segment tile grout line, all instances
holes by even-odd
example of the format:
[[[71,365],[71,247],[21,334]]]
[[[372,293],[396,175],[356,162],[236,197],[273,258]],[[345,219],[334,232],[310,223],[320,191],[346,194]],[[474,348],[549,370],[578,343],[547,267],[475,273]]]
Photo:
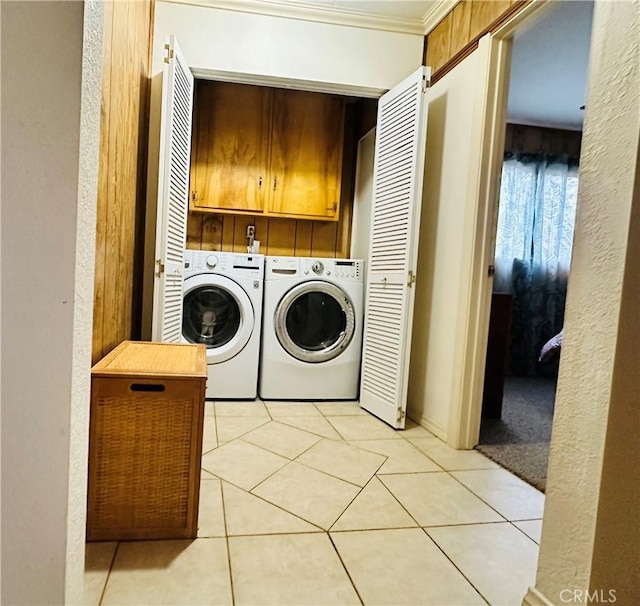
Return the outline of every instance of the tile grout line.
[[[120,546],[120,541],[117,541],[116,543],[107,575],[104,585],[102,589],[98,603],[98,606],[101,606],[104,599],[107,587],[111,574],[116,558],[116,556]]]
[[[375,476],[375,473],[364,486],[360,488],[358,492],[350,501],[344,508],[329,527],[326,531],[328,534],[336,523],[353,503],[360,495]]]
[[[315,419],[319,418],[327,422],[325,417],[321,416],[309,416],[297,415],[299,416],[279,417],[278,418],[277,422],[292,428],[297,429],[301,431],[305,431],[310,434],[322,438],[334,441],[334,442],[343,441],[341,437],[338,439],[314,432],[306,429],[302,429],[294,425],[289,424],[285,421],[282,421],[283,418],[288,419],[294,418],[298,418]],[[329,422],[329,426],[335,431],[336,431],[330,423]]]
[[[249,495],[258,499],[269,505],[274,507],[309,524],[318,528],[318,532],[327,532],[315,523],[308,520],[296,514],[285,509],[281,506],[271,502],[266,499],[243,488],[239,487],[232,483],[220,478],[221,483],[226,482]],[[228,535],[231,536],[264,536],[274,534],[316,534],[309,531],[305,531],[301,532],[280,532],[276,533],[256,534]],[[225,524],[225,534],[228,532]]]
[[[474,584],[441,547],[434,538],[430,536],[425,528],[421,528],[425,535],[440,551],[454,567],[463,577],[485,602],[487,605],[491,606],[491,604],[487,598],[484,595]]]
[[[326,534],[333,547],[336,554],[356,594],[362,606],[364,606],[364,601],[361,596],[339,552],[328,530]]]
[[[539,543],[530,536],[522,529],[518,527],[515,523],[516,521],[509,521],[510,524],[525,536],[525,537],[534,542],[534,543],[539,549]],[[538,521],[536,520],[516,520],[518,521],[516,522],[529,521]]]
[[[507,517],[507,516],[499,512],[495,507],[490,504],[482,497],[466,485],[449,471],[446,472],[464,488],[472,494],[482,502],[494,511],[502,518],[507,522],[512,522]],[[467,471],[485,471],[483,470],[464,470]],[[461,471],[459,470],[453,470],[456,471]]]
[[[377,474],[376,477],[380,483],[383,487],[400,506],[407,514],[416,524],[416,527],[421,527],[418,521],[408,510],[394,493],[387,486]]]
[[[236,604],[235,603],[235,596],[233,578],[232,572],[231,555],[229,542],[229,538],[227,526],[226,513],[226,509],[224,495],[224,488],[222,480],[220,480],[221,484],[220,484],[223,520],[224,526],[225,540],[227,551],[227,558],[229,570],[229,579],[230,583],[231,599],[232,605]]]

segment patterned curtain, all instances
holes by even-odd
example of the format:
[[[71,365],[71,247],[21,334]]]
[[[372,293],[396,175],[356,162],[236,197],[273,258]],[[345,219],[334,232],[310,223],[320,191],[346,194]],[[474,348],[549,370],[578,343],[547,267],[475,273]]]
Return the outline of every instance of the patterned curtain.
[[[513,295],[509,363],[509,371],[515,375],[549,374],[549,368],[538,364],[538,355],[542,345],[562,329],[568,275],[571,257],[578,184],[578,164],[564,156],[521,154],[506,154],[503,167],[496,241],[494,292],[507,292]],[[551,373],[557,372],[557,367],[551,367]]]

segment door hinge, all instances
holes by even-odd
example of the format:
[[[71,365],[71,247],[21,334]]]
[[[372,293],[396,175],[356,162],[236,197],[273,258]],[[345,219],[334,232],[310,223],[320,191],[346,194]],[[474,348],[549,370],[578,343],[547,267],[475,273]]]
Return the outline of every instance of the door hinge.
[[[416,276],[412,270],[409,270],[408,275],[407,286],[410,287],[414,284],[416,280]]]
[[[198,198],[196,189],[191,192],[191,200],[195,202]]]
[[[337,203],[335,200],[329,208],[330,211],[334,214],[336,213],[337,209]]]
[[[427,89],[431,87],[431,82],[429,78],[428,79],[426,75],[422,75],[422,93],[426,93]]]
[[[489,264],[487,273],[488,277],[493,277],[495,274],[495,267],[494,265],[490,265]]]
[[[404,410],[398,410],[397,417],[397,422],[399,423],[403,421],[405,419],[406,415],[406,411]]]
[[[164,63],[169,63],[171,59],[173,59],[174,55],[174,51],[170,46],[169,44],[165,44],[164,47],[166,51],[166,55],[164,59]]]
[[[165,264],[159,259],[157,259],[155,263],[156,267],[156,276],[159,276],[165,273]]]

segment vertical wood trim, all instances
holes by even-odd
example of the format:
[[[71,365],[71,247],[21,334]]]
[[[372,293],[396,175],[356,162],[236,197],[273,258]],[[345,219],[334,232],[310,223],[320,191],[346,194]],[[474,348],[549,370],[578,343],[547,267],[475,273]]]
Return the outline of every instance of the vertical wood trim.
[[[312,230],[312,256],[332,258],[336,257],[337,241],[337,224],[325,222],[314,222]]]
[[[216,216],[204,216],[202,223],[202,244],[200,248],[203,250],[220,250],[222,245],[222,236],[223,232],[222,219]]]
[[[296,220],[287,219],[281,220],[270,220],[268,228],[268,245],[266,249],[268,255],[288,255],[295,250],[296,228]]]
[[[117,328],[118,344],[131,336],[133,274],[133,249],[135,233],[134,221],[137,196],[137,163],[134,157],[126,157],[123,153],[117,205],[121,207],[119,228],[118,275],[117,307],[119,322]],[[132,119],[135,112],[135,104],[139,102],[139,78],[136,67],[129,58],[136,56],[137,3],[127,3],[126,41],[124,45],[125,53],[123,69],[123,94],[121,99],[123,110],[130,118],[120,123],[121,143],[118,144],[124,147],[125,140],[131,150],[137,150],[138,123]]]
[[[267,218],[259,217],[254,217],[255,235],[256,240],[260,241],[260,253],[264,254],[268,247],[269,241],[269,221]]]
[[[221,250],[227,252],[233,251],[233,247],[234,241],[233,239],[235,231],[235,217],[231,215],[226,215],[220,218],[222,226],[222,235]]]
[[[112,63],[110,112],[112,116],[109,135],[109,166],[104,168],[110,172],[106,222],[105,287],[103,325],[104,329],[103,348],[108,352],[118,344],[120,339],[120,327],[118,293],[121,286],[118,263],[119,257],[121,208],[120,204],[125,201],[119,197],[122,177],[121,167],[123,156],[127,151],[119,131],[123,120],[123,105],[120,99],[127,84],[124,75],[126,49],[122,38],[127,34],[128,2],[114,2],[113,13],[114,18],[111,59]]]
[[[489,2],[478,0],[473,0],[471,8],[471,22],[469,36],[471,40],[478,37],[504,14],[510,10],[510,0],[493,0]]]
[[[350,253],[353,207],[353,203],[355,192],[355,181],[357,158],[358,142],[356,134],[357,127],[356,104],[348,104],[345,109],[345,121],[343,153],[342,162],[342,174],[352,176],[352,178],[343,179],[340,194],[339,220],[337,226],[337,231],[335,257],[342,258],[348,257]]]
[[[296,232],[294,254],[296,256],[306,257],[311,256],[312,244],[312,223],[307,221],[299,220],[296,223]]]
[[[135,290],[141,266],[142,234],[141,217],[143,213],[149,97],[149,80],[152,27],[154,8],[153,0],[137,1],[105,1],[105,34],[103,50],[103,81],[96,237],[96,254],[92,356],[94,362],[138,330],[134,327],[140,320],[139,297]]]
[[[96,235],[96,248],[93,321],[92,356],[93,362],[102,357],[104,337],[104,304],[105,282],[106,238],[107,205],[109,186],[109,173],[105,167],[109,165],[110,147],[104,143],[109,139],[111,114],[110,110],[111,92],[110,94],[112,68],[110,59],[112,50],[113,20],[113,1],[106,1],[104,5],[104,19],[103,74],[102,83],[100,149],[99,162],[100,168],[99,172]]]
[[[255,217],[241,216],[236,216],[234,224],[233,246],[232,250],[235,252],[240,252],[247,253],[247,246],[248,242],[247,237],[247,226],[255,224]]]
[[[470,0],[462,0],[453,8],[452,15],[451,38],[449,53],[449,57],[454,56],[466,45],[471,38],[470,34],[472,1]]]
[[[442,65],[444,65],[450,56],[451,27],[452,23],[452,13],[449,13],[428,36],[427,55],[427,65],[431,67],[433,71],[437,71]]]
[[[133,253],[133,267],[131,331],[130,337],[135,340],[140,340],[142,329],[142,289],[139,285],[143,284],[144,278],[144,258],[147,176],[149,133],[150,96],[151,92],[151,56],[153,36],[153,27],[155,12],[155,0],[138,3],[140,14],[138,20],[139,36],[136,54],[146,58],[140,73],[135,75],[139,76],[140,85],[138,123],[138,141],[137,196],[134,223],[135,231]]]
[[[186,242],[187,248],[197,248],[199,244],[203,241],[203,236],[202,232],[203,228],[203,215],[196,213],[189,213],[187,221],[187,238]]]

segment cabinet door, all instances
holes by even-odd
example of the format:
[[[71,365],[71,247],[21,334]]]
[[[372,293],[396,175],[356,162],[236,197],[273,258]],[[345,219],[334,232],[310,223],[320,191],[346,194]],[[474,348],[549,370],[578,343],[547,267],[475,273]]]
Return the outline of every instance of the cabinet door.
[[[273,115],[268,212],[273,215],[281,215],[338,220],[341,177],[344,124],[344,99],[340,96],[300,91],[276,89],[273,94]]]
[[[270,91],[263,87],[211,81],[198,81],[196,86],[194,120],[194,138],[191,173],[191,209],[196,210],[211,210],[236,212],[247,211],[252,213],[263,212],[267,177],[266,172],[268,148],[270,109]]]

